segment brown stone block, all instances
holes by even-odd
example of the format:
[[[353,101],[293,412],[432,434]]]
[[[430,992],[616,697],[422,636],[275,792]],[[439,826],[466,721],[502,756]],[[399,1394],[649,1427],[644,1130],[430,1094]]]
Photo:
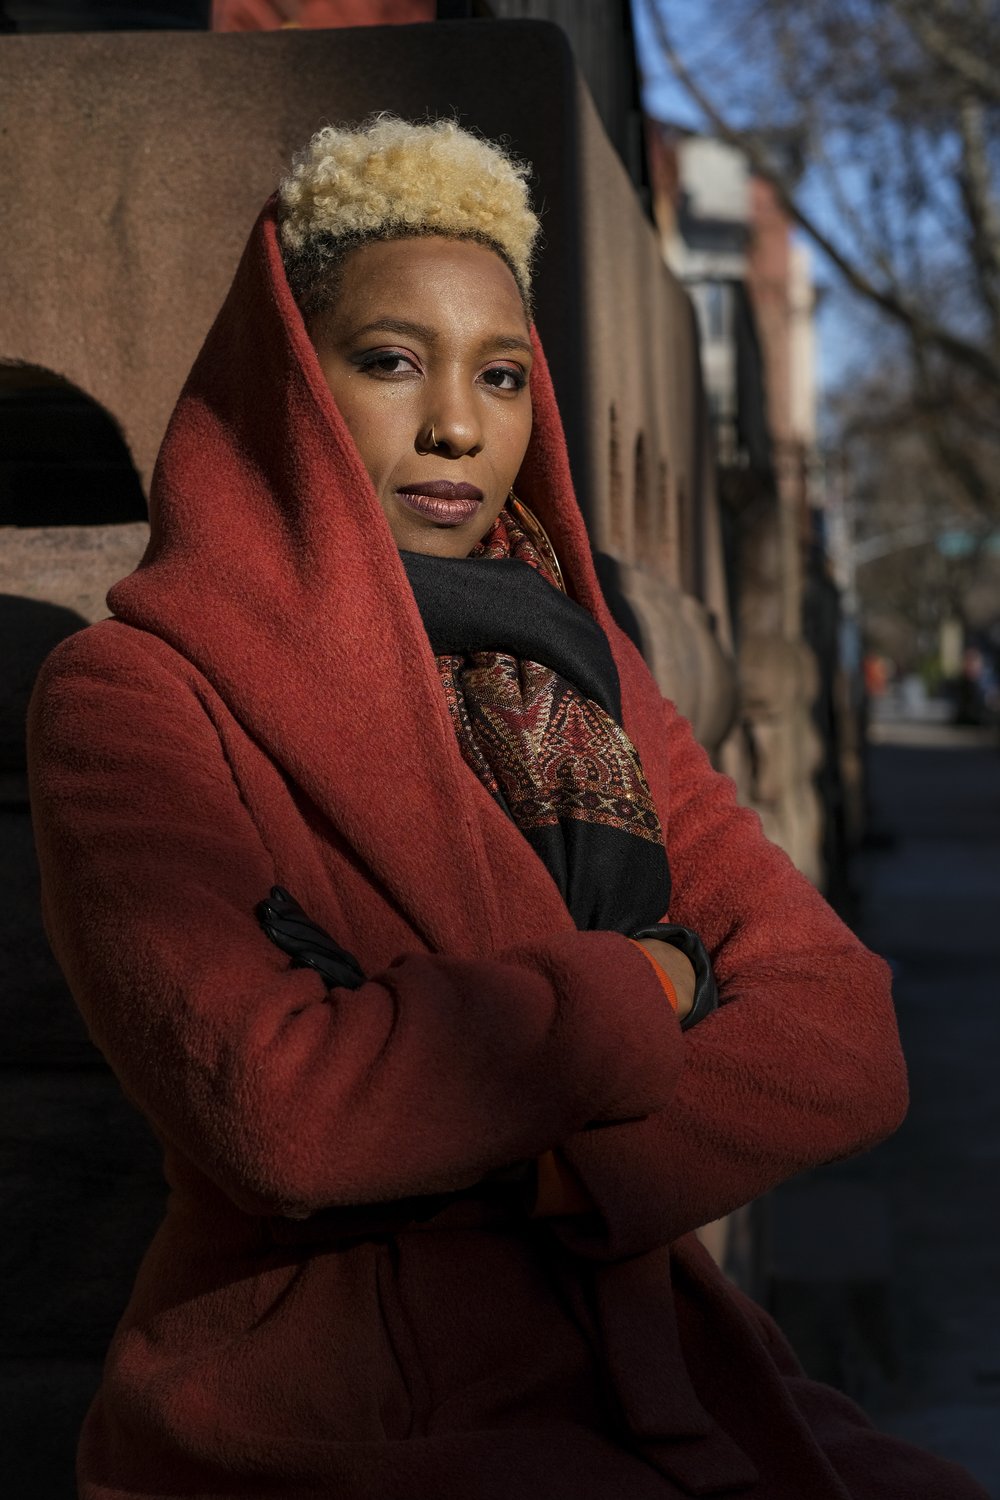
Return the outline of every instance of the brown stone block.
[[[754,635],[743,638],[740,649],[743,721],[752,747],[753,774],[748,798],[761,816],[766,833],[785,850],[800,870],[818,886],[822,880],[822,811],[814,779],[822,760],[823,748],[811,711],[818,691],[818,673],[814,656],[802,640],[790,641],[778,635]]]
[[[148,522],[140,521],[117,525],[95,526],[66,526],[46,528],[0,527],[0,592],[71,610],[81,618],[81,624],[94,622],[109,615],[104,599],[111,584],[135,569],[145,549],[149,533]]]
[[[640,625],[645,659],[662,690],[691,721],[698,739],[714,752],[733,726],[737,707],[737,683],[733,659],[720,642],[705,606],[647,569],[623,564],[619,569],[619,584]]]

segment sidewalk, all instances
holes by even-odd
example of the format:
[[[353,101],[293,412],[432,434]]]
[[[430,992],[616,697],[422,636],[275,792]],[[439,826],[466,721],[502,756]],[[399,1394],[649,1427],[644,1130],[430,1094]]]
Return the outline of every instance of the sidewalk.
[[[864,1157],[823,1170],[773,1196],[774,1308],[811,1372],[839,1384],[863,1404],[880,1427],[963,1464],[1000,1500],[1000,749],[995,732],[929,723],[876,724],[870,756],[871,800],[875,825],[885,838],[858,860],[862,939],[893,963],[894,991],[911,1086],[910,1116],[895,1137]]]

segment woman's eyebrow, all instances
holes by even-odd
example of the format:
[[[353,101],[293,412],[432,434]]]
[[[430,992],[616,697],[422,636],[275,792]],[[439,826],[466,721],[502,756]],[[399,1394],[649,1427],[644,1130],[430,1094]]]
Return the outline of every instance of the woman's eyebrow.
[[[355,338],[374,332],[383,331],[398,333],[404,336],[415,337],[429,343],[435,342],[438,336],[433,328],[407,320],[387,317],[377,319],[356,329],[351,336]]]
[[[533,357],[534,352],[531,343],[522,336],[516,335],[495,335],[484,340],[482,345],[509,351],[522,351]]]
[[[351,337],[356,338],[376,332],[388,332],[419,339],[428,344],[435,344],[439,339],[438,331],[429,326],[403,319],[386,317],[377,319],[354,330]],[[522,336],[510,333],[486,335],[480,342],[480,349],[495,349],[505,351],[520,351],[532,356],[534,352],[530,342]]]

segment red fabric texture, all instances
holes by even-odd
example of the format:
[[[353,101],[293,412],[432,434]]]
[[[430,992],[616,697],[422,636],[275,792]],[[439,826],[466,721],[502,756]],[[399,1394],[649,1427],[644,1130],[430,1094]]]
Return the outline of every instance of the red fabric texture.
[[[280,29],[289,26],[311,29],[319,29],[428,22],[436,18],[436,0],[214,0],[212,7],[212,29],[218,31],[256,31]]]
[[[114,616],[67,639],[45,661],[29,709],[29,777],[47,935],[95,1041],[163,1143],[170,1193],[166,1217],[145,1256],[80,1440],[82,1500],[177,1496],[337,1496],[339,1500],[637,1500],[735,1492],[766,1500],[940,1500],[985,1494],[958,1470],[879,1436],[852,1404],[805,1381],[773,1323],[731,1288],[689,1232],[807,1167],[869,1147],[899,1124],[907,1090],[884,963],[863,948],[743,809],[606,610],[573,489],[555,399],[540,347],[531,382],[536,426],[517,487],[553,539],[571,593],[607,631],[621,679],[624,728],[641,754],[675,876],[670,918],[699,930],[715,962],[722,1008],[684,1036],[645,955],[620,933],[577,931],[544,865],[463,761],[407,576],[367,475],[324,382],[281,268],[271,201],[264,211],[168,428],[153,483],[150,544],[139,568],[108,593]],[[558,1148],[597,1204],[593,1214],[521,1222],[460,1201],[427,1222],[392,1228],[394,1200],[472,1186],[492,1170]],[[313,970],[295,969],[259,928],[253,909],[278,883],[372,976],[359,989],[329,991]]]

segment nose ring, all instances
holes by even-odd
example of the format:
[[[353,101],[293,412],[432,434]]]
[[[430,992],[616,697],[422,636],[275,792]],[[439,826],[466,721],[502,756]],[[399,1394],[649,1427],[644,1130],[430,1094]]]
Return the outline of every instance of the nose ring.
[[[430,443],[432,448],[436,448],[438,444],[435,433],[434,425],[432,424],[430,431]]]

